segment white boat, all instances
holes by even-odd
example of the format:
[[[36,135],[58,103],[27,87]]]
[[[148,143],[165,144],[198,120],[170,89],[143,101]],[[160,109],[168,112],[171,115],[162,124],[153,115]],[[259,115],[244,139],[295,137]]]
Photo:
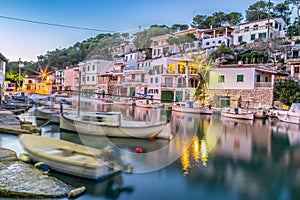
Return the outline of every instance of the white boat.
[[[229,109],[225,109],[221,110],[221,116],[223,117],[239,119],[250,120],[254,120],[254,113],[250,111],[245,111],[240,108],[233,108]]]
[[[172,111],[188,113],[203,114],[212,114],[212,110],[210,109],[209,108],[196,106],[195,102],[176,102],[172,107]]]
[[[112,152],[111,149],[105,150],[101,150],[57,139],[34,135],[27,135],[24,134],[20,136],[20,142],[29,155],[30,159],[36,162],[44,162],[50,169],[72,175],[95,180],[102,179],[112,175],[128,169],[126,165],[120,160],[111,156]]]
[[[293,103],[288,111],[277,111],[276,115],[279,120],[282,121],[290,123],[300,124],[300,103]]]
[[[164,128],[167,124],[165,120],[157,122],[132,121],[122,119],[122,116],[120,112],[95,112],[91,113],[84,113],[79,115],[71,114],[71,115],[63,113],[60,118],[60,129],[64,130],[76,132],[84,134],[114,137],[124,137],[147,138],[152,138],[157,136]]]
[[[148,108],[152,108],[156,109],[159,108],[163,108],[164,106],[164,104],[157,102],[154,101],[149,99],[136,99],[135,101],[135,105],[139,107]]]

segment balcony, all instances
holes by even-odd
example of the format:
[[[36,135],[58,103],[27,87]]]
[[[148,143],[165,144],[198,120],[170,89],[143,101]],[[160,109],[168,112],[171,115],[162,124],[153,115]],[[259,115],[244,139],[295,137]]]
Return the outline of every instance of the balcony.
[[[255,82],[255,87],[258,88],[272,88],[272,82]]]

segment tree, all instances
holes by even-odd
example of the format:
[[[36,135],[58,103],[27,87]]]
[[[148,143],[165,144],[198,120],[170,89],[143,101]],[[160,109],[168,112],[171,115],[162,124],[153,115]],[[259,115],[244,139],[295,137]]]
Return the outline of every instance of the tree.
[[[299,22],[300,19],[300,0],[288,0],[288,3],[295,7],[297,10],[297,18]]]
[[[249,6],[249,7],[246,11],[246,21],[249,22],[261,19],[264,19],[268,18],[268,3],[265,3],[267,2],[261,0]],[[270,6],[271,8],[272,4],[272,2]]]
[[[168,44],[171,45],[177,45],[179,47],[180,51],[180,53],[184,53],[184,48],[185,44],[191,43],[197,40],[196,39],[196,38],[194,34],[188,33],[187,34],[176,37],[169,37],[167,40]]]
[[[287,34],[288,37],[299,36],[300,36],[300,20],[298,19],[299,20],[295,20],[293,24],[288,27]]]
[[[138,32],[134,34],[134,38],[133,42],[136,47],[140,49],[149,48],[151,43],[150,39],[153,37],[165,35],[169,33],[170,33],[170,29],[167,26],[163,25],[153,25],[148,29]]]
[[[226,15],[226,20],[228,24],[232,26],[235,25],[240,24],[243,18],[243,17],[242,13],[232,12]]]
[[[227,20],[226,15],[224,12],[214,12],[211,17],[210,20],[210,25],[214,27],[220,27],[224,25]]]
[[[273,10],[272,15],[274,17],[280,17],[288,24],[290,24],[290,16],[292,13],[289,7],[289,3],[288,5],[287,1],[282,2],[284,3],[280,3],[275,6]]]
[[[175,32],[178,31],[188,30],[189,26],[186,24],[173,24],[170,28],[171,30]]]
[[[288,80],[281,80],[276,82],[274,86],[274,99],[279,101],[289,106],[293,103],[298,102],[300,102],[300,90],[299,86],[297,82],[291,79],[286,79]]]
[[[191,25],[193,28],[204,29],[209,28],[209,24],[207,20],[207,16],[205,15],[196,15],[193,19],[193,23],[192,21]]]

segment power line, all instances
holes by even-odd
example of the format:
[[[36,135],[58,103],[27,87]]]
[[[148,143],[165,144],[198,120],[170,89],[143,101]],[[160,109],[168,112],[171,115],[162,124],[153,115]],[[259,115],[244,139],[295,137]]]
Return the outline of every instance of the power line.
[[[19,18],[11,17],[0,15],[0,18],[12,20],[25,22],[37,24],[52,26],[67,28],[77,29],[82,30],[94,31],[101,32],[109,32],[113,33],[117,31],[107,30],[97,29],[84,27],[74,26],[60,24],[44,22],[38,21],[30,20]]]

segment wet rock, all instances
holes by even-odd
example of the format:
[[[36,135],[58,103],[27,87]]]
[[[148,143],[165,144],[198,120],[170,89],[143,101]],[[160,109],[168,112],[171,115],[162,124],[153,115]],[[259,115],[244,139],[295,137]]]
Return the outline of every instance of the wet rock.
[[[0,196],[3,197],[33,198],[51,198],[66,197],[70,191],[72,191],[74,188],[53,177],[47,175],[42,171],[35,168],[31,164],[24,163],[18,160],[15,152],[4,148],[0,148]]]
[[[18,160],[17,156],[15,152],[11,150],[3,148],[0,147],[0,162],[3,161],[7,161],[9,160],[14,161]]]

